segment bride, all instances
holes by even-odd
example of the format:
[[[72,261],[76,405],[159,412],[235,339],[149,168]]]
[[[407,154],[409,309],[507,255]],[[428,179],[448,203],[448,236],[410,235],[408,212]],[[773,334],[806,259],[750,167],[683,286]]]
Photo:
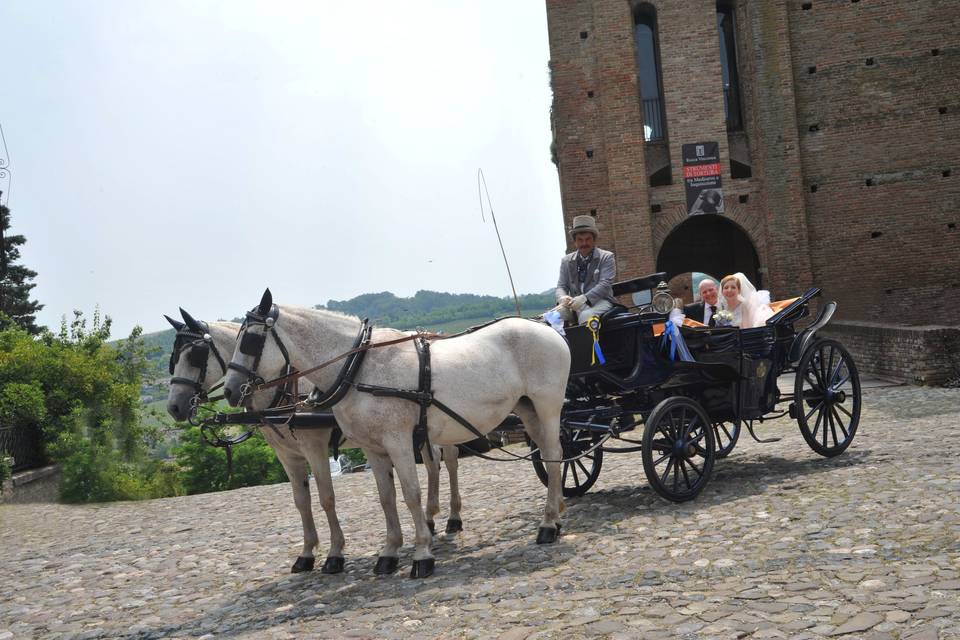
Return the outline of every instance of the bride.
[[[765,290],[757,291],[747,277],[740,271],[735,274],[726,276],[721,281],[721,290],[722,298],[720,302],[720,307],[731,312],[733,316],[732,325],[742,328],[750,328],[763,326],[768,318],[772,316],[773,312],[770,306],[770,293]]]

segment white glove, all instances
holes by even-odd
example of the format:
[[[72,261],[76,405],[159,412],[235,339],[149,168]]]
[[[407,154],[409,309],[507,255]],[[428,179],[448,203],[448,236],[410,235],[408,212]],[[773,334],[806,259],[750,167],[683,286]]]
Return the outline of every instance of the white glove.
[[[580,295],[572,299],[570,305],[575,311],[579,312],[585,307],[587,303],[587,299],[585,295]]]
[[[559,305],[563,307],[569,307],[573,301],[572,297],[568,295],[564,295],[559,298]]]

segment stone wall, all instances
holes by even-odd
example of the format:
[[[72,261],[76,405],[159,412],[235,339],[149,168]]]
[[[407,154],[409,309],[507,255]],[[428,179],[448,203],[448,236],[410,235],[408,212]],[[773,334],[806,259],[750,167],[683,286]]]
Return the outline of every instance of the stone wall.
[[[960,328],[940,326],[900,326],[876,323],[833,320],[817,334],[837,339],[850,351],[861,374],[869,374],[915,384],[937,385],[960,378]]]
[[[19,504],[41,502],[57,502],[59,498],[60,470],[55,464],[43,468],[14,473],[11,479],[4,483],[3,491],[0,495],[0,504]]]

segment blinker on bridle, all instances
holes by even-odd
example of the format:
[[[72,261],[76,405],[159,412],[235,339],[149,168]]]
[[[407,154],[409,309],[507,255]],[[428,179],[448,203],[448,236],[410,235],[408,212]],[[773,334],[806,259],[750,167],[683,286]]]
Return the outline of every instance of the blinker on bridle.
[[[213,342],[207,322],[197,321],[202,333],[195,332],[185,327],[179,330],[176,335],[168,367],[169,372],[172,376],[181,355],[186,351],[187,363],[200,371],[197,380],[183,377],[175,376],[170,379],[170,385],[179,384],[193,388],[195,394],[191,400],[191,406],[194,407],[207,400],[207,392],[203,387],[207,374],[209,355],[212,352],[224,375],[227,370],[227,365]]]
[[[258,308],[247,312],[238,337],[240,353],[253,357],[254,361],[250,369],[232,361],[227,365],[227,369],[235,370],[246,376],[247,380],[240,388],[240,398],[237,405],[242,405],[245,399],[253,394],[257,386],[264,383],[264,380],[257,372],[268,335],[272,335],[285,361],[284,371],[283,375],[288,375],[292,370],[288,351],[274,329],[279,313],[279,307],[274,303],[267,315],[257,314]],[[286,391],[286,385],[278,388],[271,406],[278,404]],[[247,330],[254,325],[263,325],[264,333],[251,333]]]

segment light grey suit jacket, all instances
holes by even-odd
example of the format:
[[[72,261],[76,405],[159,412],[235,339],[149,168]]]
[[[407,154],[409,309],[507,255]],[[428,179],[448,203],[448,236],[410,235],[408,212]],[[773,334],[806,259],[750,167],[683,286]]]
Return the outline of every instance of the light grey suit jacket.
[[[583,290],[581,290],[578,276],[576,259],[577,251],[564,256],[561,261],[559,279],[556,291],[557,302],[563,295],[577,296],[584,293],[591,306],[602,300],[606,300],[612,303],[617,303],[612,294],[612,285],[616,277],[616,261],[613,253],[599,248],[595,248],[587,272]]]

